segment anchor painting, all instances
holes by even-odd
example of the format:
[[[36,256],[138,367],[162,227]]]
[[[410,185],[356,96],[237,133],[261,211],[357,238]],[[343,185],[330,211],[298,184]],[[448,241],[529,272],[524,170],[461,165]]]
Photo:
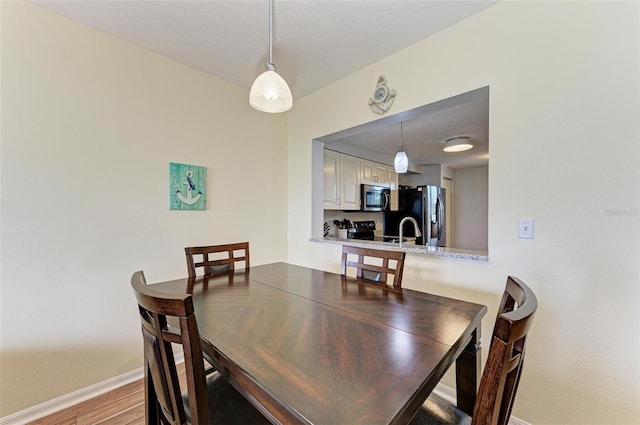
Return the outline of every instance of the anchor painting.
[[[170,210],[206,210],[206,196],[207,168],[193,165],[176,163],[170,163]]]

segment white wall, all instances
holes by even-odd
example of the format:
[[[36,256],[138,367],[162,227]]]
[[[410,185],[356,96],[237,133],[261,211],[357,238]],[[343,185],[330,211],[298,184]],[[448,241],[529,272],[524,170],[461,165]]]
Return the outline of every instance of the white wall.
[[[129,283],[131,273],[142,268],[151,282],[186,276],[183,246],[250,240],[253,264],[286,260],[286,116],[259,113],[248,106],[247,91],[23,2],[0,2],[2,11],[1,248],[1,286],[0,417],[141,367],[142,363],[141,339],[135,303]],[[168,162],[184,162],[208,167],[208,209],[204,211],[169,211]]]
[[[488,166],[455,170],[453,182],[455,186],[453,203],[454,221],[454,240],[452,246],[458,248],[480,250],[487,251],[488,231]]]
[[[288,173],[288,254],[289,262],[338,272],[340,246],[308,242],[311,233],[312,139],[379,118],[368,109],[367,101],[379,75],[384,74],[390,87],[398,93],[390,115],[484,86],[490,86],[489,263],[408,255],[403,286],[487,304],[491,309],[483,322],[485,354],[498,303],[508,273],[524,279],[538,295],[540,306],[530,335],[526,363],[513,415],[534,424],[628,424],[640,422],[639,284],[640,233],[639,218],[640,169],[639,92],[639,4],[635,2],[502,2],[485,11],[298,101],[289,114]],[[536,219],[535,240],[517,238],[517,220],[522,216]],[[314,213],[318,228],[323,226],[318,214]],[[454,384],[451,374],[444,383]]]

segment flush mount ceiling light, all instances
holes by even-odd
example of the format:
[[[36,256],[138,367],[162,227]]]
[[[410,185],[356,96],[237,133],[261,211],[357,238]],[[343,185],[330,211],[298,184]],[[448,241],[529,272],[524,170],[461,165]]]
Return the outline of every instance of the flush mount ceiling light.
[[[474,147],[470,140],[470,137],[466,136],[460,136],[448,139],[445,142],[443,150],[446,152],[459,152],[468,150]]]
[[[272,36],[273,4],[272,0],[269,0],[269,60],[265,66],[267,70],[257,77],[251,88],[249,96],[249,101],[251,106],[259,111],[271,113],[277,113],[284,112],[292,108],[293,101],[291,91],[285,80],[276,72],[276,67],[272,59]]]
[[[401,120],[401,148],[397,153],[394,160],[394,167],[396,173],[406,173],[408,169],[408,158],[403,148],[403,124]]]

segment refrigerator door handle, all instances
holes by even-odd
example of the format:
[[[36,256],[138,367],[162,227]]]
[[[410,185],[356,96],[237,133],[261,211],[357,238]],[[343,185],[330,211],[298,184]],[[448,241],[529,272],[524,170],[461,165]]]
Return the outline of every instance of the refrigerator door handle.
[[[436,212],[435,210],[436,216],[436,232],[438,232],[439,233],[435,236],[440,240],[440,235],[442,234],[440,226],[441,225],[440,214],[440,194],[438,194],[438,198],[436,200]]]
[[[437,219],[438,227],[437,225],[438,236],[438,240],[440,240],[442,235],[443,223],[444,215],[443,206],[444,206],[441,198],[440,193],[438,196],[436,208],[437,215]]]

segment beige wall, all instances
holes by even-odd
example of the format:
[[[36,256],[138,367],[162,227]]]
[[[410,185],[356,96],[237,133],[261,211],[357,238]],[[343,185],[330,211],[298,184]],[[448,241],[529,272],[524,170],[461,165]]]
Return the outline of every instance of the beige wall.
[[[499,298],[508,273],[522,278],[538,294],[540,305],[529,340],[527,358],[514,415],[533,424],[636,424],[640,422],[639,319],[639,216],[640,170],[639,91],[639,4],[635,2],[505,2],[297,101],[289,115],[288,166],[289,213],[288,258],[292,263],[339,271],[339,246],[308,242],[308,237],[322,228],[321,214],[314,213],[316,229],[311,227],[312,139],[376,119],[366,103],[380,74],[386,75],[389,86],[398,92],[391,114],[490,85],[489,263],[408,255],[404,281],[405,286],[487,304],[491,308],[483,323],[485,356]],[[518,217],[535,218],[535,240],[523,240],[516,237]]]
[[[392,114],[486,85],[491,86],[489,200],[489,263],[409,256],[405,273],[406,286],[487,304],[483,343],[486,348],[496,306],[507,274],[517,275],[532,285],[541,303],[530,339],[525,370],[514,414],[533,424],[584,423],[640,423],[638,311],[639,205],[638,7],[636,3],[532,2],[503,3],[298,101],[287,117],[254,113],[246,103],[247,91],[25,4],[0,1],[2,17],[1,288],[0,417],[141,366],[138,325],[128,280],[133,270],[145,269],[151,281],[184,275],[183,245],[243,239],[252,241],[252,261],[259,264],[288,258],[290,262],[338,271],[339,247],[307,242],[311,233],[311,139],[378,118],[366,105],[380,73],[398,93]],[[170,160],[209,166],[209,211],[176,213],[167,209],[167,167]],[[518,217],[536,218],[536,239],[520,240],[516,235]],[[254,191],[257,175],[263,191]]]
[[[455,170],[453,181],[454,185],[453,211],[454,217],[454,238],[452,247],[487,251],[488,231],[488,166],[482,166]]]
[[[129,281],[132,272],[143,268],[150,282],[185,276],[184,246],[250,240],[253,264],[286,260],[286,116],[258,113],[247,104],[248,90],[224,82],[25,3],[2,1],[1,243],[1,290],[0,417],[138,368],[142,363],[139,322]],[[207,211],[170,211],[168,207],[168,162],[184,162],[208,167],[208,207]]]

